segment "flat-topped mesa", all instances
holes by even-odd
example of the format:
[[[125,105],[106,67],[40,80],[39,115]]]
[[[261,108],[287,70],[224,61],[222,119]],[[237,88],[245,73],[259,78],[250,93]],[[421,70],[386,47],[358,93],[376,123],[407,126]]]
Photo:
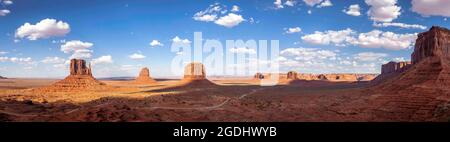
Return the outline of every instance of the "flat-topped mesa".
[[[200,63],[190,63],[185,67],[184,74],[184,80],[204,80],[206,79],[206,75],[204,67],[204,65]]]
[[[144,68],[142,68],[140,72],[138,77],[137,77],[135,81],[139,83],[151,83],[156,82],[155,80],[151,78],[150,74],[150,70],[146,67]]]
[[[91,68],[90,63],[88,68],[86,62],[87,61],[80,59],[71,59],[70,68],[70,75],[87,75],[92,76]]]
[[[392,61],[386,64],[383,64],[381,70],[381,74],[387,74],[395,72],[402,72],[406,70],[411,66],[411,62],[407,61],[399,62],[394,62]]]
[[[420,62],[422,60],[427,57],[431,57],[433,56],[443,58],[449,58],[450,56],[450,30],[441,27],[435,26],[433,26],[429,31],[419,34],[415,44],[415,48],[414,51],[411,56],[412,62],[412,64],[416,64]]]
[[[295,80],[300,79],[298,77],[298,73],[294,71],[289,71],[287,74],[287,79]]]

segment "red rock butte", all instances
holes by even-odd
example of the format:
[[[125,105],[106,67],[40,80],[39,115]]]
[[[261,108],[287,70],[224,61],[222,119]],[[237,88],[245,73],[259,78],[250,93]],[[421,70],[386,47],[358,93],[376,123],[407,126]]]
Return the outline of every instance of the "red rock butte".
[[[0,79],[8,79],[6,77],[0,76]]]
[[[256,73],[253,78],[259,80],[263,79],[266,77],[261,73]]]
[[[287,79],[296,80],[298,79],[298,73],[295,71],[289,71],[287,74]]]
[[[155,80],[151,78],[150,74],[150,70],[146,67],[144,68],[142,68],[138,76],[135,80],[136,83],[153,83],[157,82]]]
[[[202,63],[198,63],[194,62],[195,63],[191,63],[186,66],[184,72],[184,77],[182,81],[182,84],[185,85],[198,85],[202,86],[207,85],[213,85],[215,84],[206,79],[206,74],[204,65]]]
[[[415,47],[414,51],[411,56],[412,62],[412,66],[407,63],[403,64],[396,63],[398,64],[389,63],[383,67],[385,68],[383,72],[400,72],[400,74],[391,78],[380,86],[385,90],[396,90],[407,87],[410,88],[437,88],[441,89],[448,88],[450,85],[450,30],[444,28],[433,26],[429,31],[419,34]]]
[[[77,59],[72,59],[70,65],[70,75],[66,77],[66,78],[55,83],[49,86],[41,88],[38,88],[37,91],[44,92],[74,92],[90,90],[103,89],[107,86],[105,84],[97,80],[92,76],[92,72],[90,66],[90,64],[88,68],[85,60]]]

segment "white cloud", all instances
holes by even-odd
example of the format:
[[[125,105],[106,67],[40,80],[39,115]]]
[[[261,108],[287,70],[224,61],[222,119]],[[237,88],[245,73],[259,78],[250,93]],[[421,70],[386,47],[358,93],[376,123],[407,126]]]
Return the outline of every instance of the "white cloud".
[[[353,41],[351,43],[357,46],[368,48],[382,48],[394,50],[407,49],[413,46],[415,41],[417,38],[417,34],[398,34],[391,32],[385,32],[377,30],[373,30],[373,31],[366,33],[360,33],[358,37]]]
[[[308,61],[315,60],[319,60],[335,58],[337,54],[333,51],[329,50],[323,50],[316,48],[288,48],[283,50],[279,53],[284,57],[295,57],[295,60]]]
[[[9,0],[3,0],[3,4],[8,5],[14,4],[13,3],[13,1]]]
[[[45,59],[41,60],[42,63],[49,64],[62,64],[66,62],[66,60],[62,58],[58,57],[46,57]]]
[[[312,11],[310,10],[307,11],[308,14],[312,14]]]
[[[238,25],[245,20],[242,16],[237,14],[231,13],[228,14],[228,15],[221,17],[217,20],[215,22],[216,24],[227,27],[227,28],[231,28]]]
[[[173,38],[172,41],[174,44],[189,44],[192,42],[187,39],[182,39],[177,36]]]
[[[413,11],[420,14],[424,16],[439,16],[450,17],[450,1],[448,0],[413,0],[411,1],[412,7],[412,11]]]
[[[370,32],[356,34],[358,33],[350,29],[339,31],[331,31],[333,30],[322,32],[317,31],[313,34],[306,35],[300,38],[307,43],[318,45],[329,45],[331,44],[337,46],[343,46],[352,45],[359,46],[365,48],[382,48],[394,50],[406,49],[412,47],[417,37],[417,33],[411,34],[398,34],[391,32],[385,32],[377,30],[374,30]]]
[[[62,44],[60,50],[66,54],[73,53],[70,59],[87,59],[92,57],[93,50],[88,50],[95,44],[88,42],[84,42],[77,40],[66,41],[63,45]]]
[[[401,7],[397,6],[397,0],[365,0],[365,3],[370,6],[368,13],[367,13],[371,20],[375,21],[376,22],[390,22],[398,18],[401,14],[400,9],[401,11]]]
[[[281,0],[275,0],[275,3],[274,1],[275,8],[280,9],[280,8],[284,8],[284,7]]]
[[[356,33],[351,29],[347,28],[349,29],[338,31],[333,31],[331,30],[323,32],[317,31],[313,34],[306,35],[301,37],[302,40],[306,42],[311,44],[322,45],[326,45],[333,44],[337,46],[345,46],[348,41],[349,43],[352,39],[352,35]]]
[[[397,27],[409,29],[420,29],[424,30],[428,28],[427,27],[422,25],[417,24],[413,24],[397,23],[374,23],[374,26],[377,27]]]
[[[292,27],[294,28],[289,28],[285,29],[287,34],[297,33],[302,31],[303,30],[299,27]]]
[[[193,19],[197,21],[208,22],[213,22],[218,25],[224,26],[230,28],[236,26],[245,20],[242,15],[237,14],[233,13],[229,13],[229,11],[234,12],[239,12],[240,10],[239,6],[235,5],[233,5],[231,10],[227,10],[225,5],[220,5],[220,3],[216,3],[211,5],[206,9],[198,12],[194,14]]]
[[[0,55],[8,54],[9,52],[4,51],[0,51]]]
[[[235,5],[233,5],[231,11],[234,12],[239,12],[240,10],[239,6]]]
[[[91,64],[95,65],[98,64],[109,64],[113,63],[113,60],[111,55],[104,55],[106,56],[102,56],[98,58],[93,59],[91,62]]]
[[[92,57],[92,55],[93,51],[91,50],[85,49],[81,49],[79,50],[75,50],[71,56],[70,55],[70,59],[88,59]]]
[[[388,56],[388,54],[382,53],[367,52],[363,52],[361,53],[355,54],[353,58],[360,61],[377,61],[383,58]]]
[[[284,4],[288,6],[292,6],[291,7],[295,5],[296,3],[296,1],[292,0],[287,0]]]
[[[330,0],[326,0],[324,1],[317,6],[318,8],[327,7],[333,6],[333,5]]]
[[[354,16],[359,16],[361,15],[360,10],[360,6],[357,4],[353,4],[355,5],[350,5],[348,9],[344,9],[343,12],[349,15]]]
[[[4,10],[0,10],[0,16],[5,16],[10,13],[10,11],[6,9],[2,9]]]
[[[21,64],[33,64],[34,62],[31,57],[21,58],[23,57],[0,57],[0,62],[9,62]]]
[[[131,55],[130,54],[129,58],[135,60],[139,60],[144,59],[147,57],[139,53],[135,53]]]
[[[217,19],[217,15],[213,15],[205,14],[206,15],[196,16],[192,17],[195,19],[193,20],[208,22],[215,21]]]
[[[62,45],[61,46],[61,51],[63,51],[65,53],[70,53],[70,52],[79,50],[91,48],[94,44],[89,42],[83,42],[79,40],[70,40],[72,41],[68,41]]]
[[[163,44],[157,40],[152,40],[152,43],[151,41],[150,46],[154,47],[159,46],[163,46]]]
[[[228,50],[232,53],[243,54],[256,54],[256,51],[254,49],[243,47],[240,47],[236,48],[230,48],[230,50]]]
[[[322,3],[323,0],[303,0],[307,5],[312,7],[318,4]]]
[[[70,27],[68,23],[62,21],[58,21],[54,19],[45,19],[33,25],[29,23],[26,23],[17,29],[15,35],[16,38],[27,38],[30,40],[36,40],[42,38],[47,38],[55,36],[63,36],[70,32]]]

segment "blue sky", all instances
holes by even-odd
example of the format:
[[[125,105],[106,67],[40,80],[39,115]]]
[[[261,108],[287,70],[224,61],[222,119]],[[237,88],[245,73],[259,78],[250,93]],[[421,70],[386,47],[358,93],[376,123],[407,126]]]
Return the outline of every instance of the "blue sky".
[[[378,0],[299,0],[291,1],[281,0],[279,4],[277,0],[219,0],[215,1],[193,0],[120,0],[109,1],[100,0],[1,0],[0,15],[0,75],[10,77],[64,77],[67,73],[67,60],[75,56],[76,49],[69,49],[65,52],[61,49],[65,44],[69,48],[77,48],[78,44],[69,47],[68,42],[81,41],[91,55],[86,60],[97,61],[94,67],[94,75],[100,77],[123,76],[134,76],[143,65],[150,67],[152,75],[157,77],[170,76],[170,63],[176,54],[170,51],[170,47],[175,37],[192,41],[194,32],[203,32],[203,39],[232,40],[279,40],[282,59],[281,64],[282,71],[294,70],[307,73],[378,73],[382,63],[393,60],[409,60],[416,34],[427,30],[433,25],[450,27],[446,17],[450,16],[450,3],[444,0],[431,2],[424,0]],[[40,30],[37,25],[46,19],[47,24],[57,27]],[[194,17],[213,16],[208,19],[199,20]],[[154,39],[163,45],[149,45]],[[28,22],[33,28],[20,28]],[[350,10],[350,5],[358,5],[357,9]],[[220,23],[221,18],[232,23]],[[221,10],[210,10],[217,6]],[[238,17],[230,18],[230,14]],[[337,36],[343,40],[335,40]],[[233,11],[234,6],[238,8]]]

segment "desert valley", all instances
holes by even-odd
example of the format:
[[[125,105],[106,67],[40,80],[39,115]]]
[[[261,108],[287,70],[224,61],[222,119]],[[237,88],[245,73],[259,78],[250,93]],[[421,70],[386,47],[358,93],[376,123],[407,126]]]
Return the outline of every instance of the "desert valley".
[[[89,64],[85,60],[74,59],[70,60],[70,73],[64,80],[44,79],[8,78],[0,77],[0,121],[111,121],[116,122],[121,121],[134,122],[151,121],[187,122],[194,121],[272,122],[287,121],[365,121],[450,121],[450,30],[440,27],[434,26],[429,31],[419,34],[411,58],[411,62],[390,62],[382,66],[381,74],[305,74],[301,71],[291,71],[280,75],[279,82],[277,86],[260,86],[260,81],[271,78],[272,73],[258,73],[251,77],[246,78],[218,77],[208,77],[208,73],[202,63],[190,63],[185,68],[183,78],[179,80],[173,79],[155,79],[151,77],[152,67],[143,68],[140,73],[135,79],[103,79],[99,80],[93,75]]]

